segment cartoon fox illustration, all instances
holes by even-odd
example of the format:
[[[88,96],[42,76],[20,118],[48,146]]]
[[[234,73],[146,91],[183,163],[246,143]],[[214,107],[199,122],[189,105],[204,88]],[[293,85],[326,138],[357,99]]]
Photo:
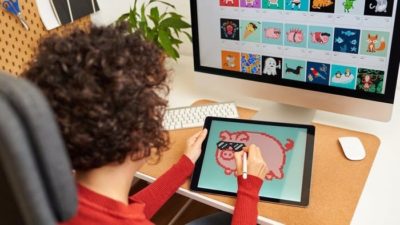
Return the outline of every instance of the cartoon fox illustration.
[[[381,37],[380,44],[378,48],[377,49],[375,45],[377,42],[378,38],[378,34],[374,35],[368,34],[368,47],[367,52],[371,52],[382,51],[385,49],[386,45],[385,41],[383,37]]]

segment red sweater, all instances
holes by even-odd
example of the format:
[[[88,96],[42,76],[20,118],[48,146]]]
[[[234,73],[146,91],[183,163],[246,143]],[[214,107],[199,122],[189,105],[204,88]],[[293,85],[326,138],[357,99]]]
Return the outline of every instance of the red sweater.
[[[144,189],[129,198],[129,206],[120,202],[94,192],[78,184],[78,196],[79,202],[77,215],[70,220],[61,224],[62,225],[122,225],[148,225],[153,224],[150,219],[162,206],[168,200],[193,172],[194,166],[192,162],[185,155],[175,165],[153,183]],[[262,184],[262,180],[256,177],[250,176],[245,180],[240,177],[238,179],[239,189],[233,217],[232,224],[239,225],[247,225],[256,224],[258,195],[258,192]]]

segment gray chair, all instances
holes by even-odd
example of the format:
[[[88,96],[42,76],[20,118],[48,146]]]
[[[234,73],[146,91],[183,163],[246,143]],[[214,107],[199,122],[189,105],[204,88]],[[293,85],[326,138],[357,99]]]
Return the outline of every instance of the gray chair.
[[[72,175],[72,171],[60,133],[54,117],[50,108],[44,97],[36,87],[24,79],[13,77],[4,73],[0,72],[0,224],[15,225],[54,225],[70,218],[75,214],[77,207],[77,198],[75,182]]]

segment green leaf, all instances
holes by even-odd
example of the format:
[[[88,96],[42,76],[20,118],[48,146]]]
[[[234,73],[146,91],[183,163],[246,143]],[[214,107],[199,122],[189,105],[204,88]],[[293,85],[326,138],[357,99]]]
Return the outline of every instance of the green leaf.
[[[124,21],[128,19],[130,14],[128,13],[124,13],[126,14],[122,14],[117,20],[117,23],[122,23],[120,22]]]
[[[143,21],[140,21],[139,24],[139,28],[142,32],[145,37],[147,35],[147,31],[146,26],[147,28],[147,22]]]
[[[141,21],[146,21],[146,17],[145,10],[146,9],[145,4],[142,4],[141,9]]]
[[[168,31],[162,30],[159,31],[159,36],[160,44],[165,51],[167,55],[172,57],[174,54],[174,50],[172,46],[171,39],[170,41],[170,37],[167,32]]]
[[[180,46],[178,45],[183,43],[184,42],[178,39],[172,38],[171,39],[172,46],[173,45]]]
[[[170,12],[168,13],[172,16],[170,17],[183,18],[183,16],[178,14],[174,12]]]
[[[165,12],[162,14],[161,13],[160,20],[160,21],[165,18],[165,16],[169,15]]]
[[[154,2],[158,1],[156,0],[150,0],[146,6],[148,6]]]
[[[155,43],[157,43],[158,35],[157,37],[158,33],[156,30],[148,29],[147,33],[147,37],[149,41],[151,41]]]
[[[177,29],[182,29],[189,28],[192,26],[179,18],[175,17],[169,17],[160,22],[160,27],[165,28],[172,27],[170,28]]]
[[[180,29],[173,29],[174,33],[175,33],[176,37],[179,37],[179,33]]]
[[[136,17],[137,14],[137,0],[135,0],[134,3],[134,7],[135,8],[131,9],[131,14],[133,11]]]
[[[147,33],[147,29],[148,25],[145,12],[145,4],[142,4],[141,9],[141,18],[139,24],[139,28],[143,33],[143,34],[146,38]]]
[[[170,3],[163,1],[156,0],[155,2],[159,2],[168,6],[174,9],[176,9],[174,5]]]
[[[129,14],[129,20],[128,20],[130,25],[132,29],[136,29],[137,27],[137,14],[135,10],[131,10]]]
[[[183,43],[180,37],[183,32],[192,42],[191,34],[181,30],[191,28],[191,25],[183,20],[183,16],[175,12],[175,6],[166,0],[148,0],[140,1],[134,0],[134,4],[128,13],[122,14],[117,21],[128,21],[130,28],[129,33],[139,29],[146,40],[153,42],[164,51],[167,56],[176,60],[179,56],[178,48]],[[160,10],[160,5],[166,5],[165,10],[162,14]],[[139,6],[137,2],[141,2]]]
[[[150,11],[150,15],[149,17],[154,24],[155,27],[157,27],[159,23],[160,19],[160,17],[159,12],[157,7],[153,7]]]
[[[191,34],[187,33],[189,32],[183,31],[182,31],[187,37],[190,41],[191,42],[192,42],[192,38]]]
[[[152,9],[151,7],[150,14],[153,18],[154,18],[158,20],[160,16],[159,13],[158,7],[153,7]]]
[[[173,53],[172,57],[176,62],[176,59],[180,57],[180,55],[178,51],[176,50],[178,49],[173,48]]]

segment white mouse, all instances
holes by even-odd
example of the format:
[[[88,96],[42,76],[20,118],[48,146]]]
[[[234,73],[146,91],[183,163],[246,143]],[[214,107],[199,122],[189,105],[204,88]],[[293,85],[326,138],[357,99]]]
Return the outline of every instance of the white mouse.
[[[365,149],[362,143],[359,138],[355,137],[339,137],[339,141],[346,157],[350,160],[361,160],[365,158],[366,154]]]

